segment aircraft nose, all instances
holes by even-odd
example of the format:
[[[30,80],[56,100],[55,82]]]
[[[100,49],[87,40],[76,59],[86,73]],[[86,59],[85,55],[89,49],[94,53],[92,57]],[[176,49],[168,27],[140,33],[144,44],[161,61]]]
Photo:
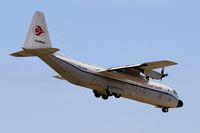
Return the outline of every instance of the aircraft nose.
[[[177,106],[178,107],[182,107],[183,105],[183,101],[181,100],[179,100]]]

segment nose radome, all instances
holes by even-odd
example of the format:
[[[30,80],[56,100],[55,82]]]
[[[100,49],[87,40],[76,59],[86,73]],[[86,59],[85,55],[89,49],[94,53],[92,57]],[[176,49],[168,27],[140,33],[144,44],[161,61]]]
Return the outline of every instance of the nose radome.
[[[179,100],[177,106],[178,107],[182,107],[183,105],[183,101],[181,100]]]

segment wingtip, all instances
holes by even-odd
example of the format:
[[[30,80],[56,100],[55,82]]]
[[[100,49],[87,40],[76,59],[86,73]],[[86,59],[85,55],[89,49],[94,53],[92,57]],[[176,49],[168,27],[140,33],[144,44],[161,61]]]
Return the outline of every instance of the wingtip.
[[[174,61],[168,60],[166,61],[168,61],[173,65],[177,65],[178,63]]]

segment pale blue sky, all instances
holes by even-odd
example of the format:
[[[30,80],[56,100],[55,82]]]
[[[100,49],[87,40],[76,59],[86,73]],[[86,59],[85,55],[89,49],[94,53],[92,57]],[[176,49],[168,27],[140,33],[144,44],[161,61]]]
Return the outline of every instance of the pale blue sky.
[[[101,0],[97,1],[93,0],[58,0],[54,1],[28,0],[2,0],[0,6],[0,14],[1,18],[0,25],[0,42],[1,50],[0,57],[1,61],[0,92],[0,133],[64,133],[68,132],[99,133],[105,132],[126,133],[138,132],[143,133],[151,132],[158,133],[178,133],[200,132],[199,122],[200,118],[199,96],[200,90],[199,86],[200,50],[200,2],[196,0]],[[184,108],[170,110],[169,113],[163,114],[160,110],[148,105],[125,99],[117,99],[111,98],[106,101],[95,98],[90,90],[80,87],[75,86],[65,81],[60,81],[53,78],[56,73],[40,60],[36,58],[15,58],[8,55],[11,53],[20,50],[24,41],[33,13],[38,10],[45,13],[52,42],[54,47],[60,48],[63,54],[81,61],[86,62],[107,68],[108,67],[131,64],[135,64],[150,61],[165,59],[175,60],[179,65],[166,69],[170,76],[161,82],[177,89],[180,98],[184,101]]]

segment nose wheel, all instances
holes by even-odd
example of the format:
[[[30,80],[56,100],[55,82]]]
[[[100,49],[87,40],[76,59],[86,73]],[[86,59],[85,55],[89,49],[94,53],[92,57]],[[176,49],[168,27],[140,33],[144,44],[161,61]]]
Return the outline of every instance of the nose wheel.
[[[165,113],[166,113],[170,110],[168,108],[164,107],[163,109],[162,107],[162,112]]]

